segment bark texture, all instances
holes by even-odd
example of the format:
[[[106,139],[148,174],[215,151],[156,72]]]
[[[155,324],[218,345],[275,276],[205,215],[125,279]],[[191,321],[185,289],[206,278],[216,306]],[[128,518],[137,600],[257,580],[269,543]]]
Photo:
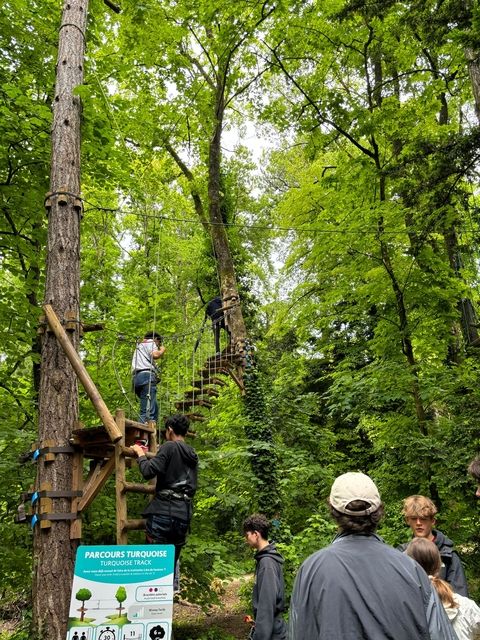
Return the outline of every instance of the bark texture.
[[[68,313],[79,319],[80,254],[80,131],[81,109],[80,97],[74,95],[74,88],[83,83],[83,70],[88,0],[71,0],[64,4],[60,29],[55,94],[53,109],[51,182],[51,194],[47,201],[48,223],[48,242],[45,302],[51,304],[61,322]],[[70,520],[53,520],[50,527],[41,528],[42,520],[34,527],[33,636],[45,640],[64,640],[66,635],[72,577],[77,543],[70,540]],[[46,331],[43,336],[39,401],[39,447],[49,440],[60,446],[67,444],[78,419],[77,377],[53,333]],[[37,475],[37,489],[49,482],[53,491],[72,490],[72,458],[66,454],[57,454],[52,462],[45,462],[44,456],[39,457]],[[56,498],[52,500],[52,512],[57,513],[70,512],[70,499]],[[79,341],[79,323],[69,334],[76,349]]]

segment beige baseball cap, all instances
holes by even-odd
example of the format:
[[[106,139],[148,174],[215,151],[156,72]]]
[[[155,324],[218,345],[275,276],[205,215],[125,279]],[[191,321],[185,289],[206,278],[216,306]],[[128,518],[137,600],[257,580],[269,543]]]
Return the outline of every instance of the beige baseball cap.
[[[329,499],[332,507],[341,513],[354,516],[358,516],[369,515],[378,509],[382,503],[378,490],[375,484],[368,475],[358,472],[348,472],[337,477],[332,486]],[[359,511],[349,509],[348,506],[351,502],[357,500],[364,501],[370,505],[364,510]]]

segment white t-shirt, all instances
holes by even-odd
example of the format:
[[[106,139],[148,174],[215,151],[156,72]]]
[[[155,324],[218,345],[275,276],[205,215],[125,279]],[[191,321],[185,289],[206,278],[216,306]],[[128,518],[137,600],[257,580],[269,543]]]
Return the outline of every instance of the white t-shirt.
[[[132,372],[140,370],[148,370],[155,371],[154,359],[152,353],[159,349],[154,339],[145,339],[140,343],[138,343],[133,355],[131,368]]]

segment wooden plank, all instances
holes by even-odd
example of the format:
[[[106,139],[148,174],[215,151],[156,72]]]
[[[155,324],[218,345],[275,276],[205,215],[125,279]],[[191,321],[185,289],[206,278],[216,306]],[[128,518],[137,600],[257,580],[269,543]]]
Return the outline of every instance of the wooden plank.
[[[78,509],[80,512],[87,508],[98,494],[103,487],[115,468],[115,457],[113,456],[103,464],[99,462],[96,466],[93,473],[89,477],[85,485],[83,495],[78,504]]]
[[[211,402],[202,398],[193,398],[189,399],[185,399],[181,401],[175,402],[175,407],[178,409],[182,409],[185,407],[201,406],[202,407],[210,408],[213,406]]]
[[[53,502],[51,498],[43,497],[38,499],[39,500],[38,513],[41,514],[45,514],[52,513],[52,508]],[[41,519],[39,523],[41,529],[49,529],[52,525],[51,521],[46,519]],[[40,485],[40,491],[52,491],[52,486],[50,482],[42,482]]]
[[[82,451],[76,451],[73,456],[72,490],[77,491],[83,490],[83,461],[84,457]],[[70,529],[70,539],[75,540],[81,539],[82,531],[82,522],[80,518],[79,518],[71,522]],[[71,512],[74,513],[78,512],[78,508],[80,501],[80,497],[73,497],[71,503]]]
[[[78,354],[67,335],[60,322],[51,305],[45,304],[43,308],[47,317],[48,322],[58,341],[65,353],[91,401],[99,416],[106,428],[112,442],[116,442],[122,438],[122,434],[119,430],[111,414],[81,360]]]
[[[131,520],[125,520],[122,524],[122,529],[126,537],[126,531],[137,530],[145,530],[146,519],[133,519]]]
[[[217,377],[212,377],[210,378],[205,378],[201,380],[195,380],[192,384],[197,388],[201,388],[206,385],[214,385],[222,387],[227,386],[227,382]]]
[[[123,484],[123,493],[128,492],[148,494],[155,494],[155,485],[142,483],[134,483],[125,481]]]
[[[122,437],[115,445],[115,474],[116,480],[115,484],[116,498],[116,536],[118,545],[128,544],[128,537],[124,527],[124,523],[127,519],[127,500],[123,488],[126,481],[126,463],[124,454],[122,450],[123,446],[125,430],[125,416],[123,411],[117,409],[115,419],[117,425]]]

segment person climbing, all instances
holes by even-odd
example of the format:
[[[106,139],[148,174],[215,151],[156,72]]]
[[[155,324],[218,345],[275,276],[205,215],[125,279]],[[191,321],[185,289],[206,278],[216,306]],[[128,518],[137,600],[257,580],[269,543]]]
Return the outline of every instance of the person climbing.
[[[156,388],[157,384],[157,373],[155,361],[164,356],[165,348],[161,343],[161,336],[153,331],[145,334],[143,340],[137,344],[132,359],[131,369],[132,369],[134,391],[140,402],[140,408],[139,423],[145,423],[148,421],[153,421],[157,422],[158,416],[158,408]]]
[[[138,466],[143,477],[148,480],[156,477],[155,497],[148,505],[142,514],[146,517],[146,528],[147,544],[175,544],[175,566],[186,541],[187,534],[192,515],[192,503],[197,487],[197,477],[198,457],[194,449],[184,441],[189,428],[189,422],[185,415],[177,414],[168,417],[165,423],[165,443],[161,445],[155,457],[148,459],[142,447],[135,444],[131,447],[138,458]]]
[[[277,550],[274,543],[269,543],[268,537],[270,524],[266,517],[260,514],[253,514],[244,521],[243,528],[246,544],[256,550],[255,557],[256,564],[255,575],[255,580],[252,599],[254,616],[254,625],[250,636],[250,640],[285,640],[287,636],[286,624],[281,615],[286,608],[285,603],[283,569],[284,559]]]
[[[216,356],[220,355],[220,330],[223,329],[227,332],[229,343],[231,340],[231,333],[226,323],[221,296],[217,296],[210,300],[207,304],[205,312],[205,319],[210,318],[212,325],[212,329],[214,337]]]
[[[460,558],[454,548],[453,542],[439,530],[434,528],[436,523],[435,516],[437,512],[437,508],[430,498],[420,495],[411,495],[404,500],[403,513],[406,522],[410,527],[414,537],[420,537],[433,541],[438,548],[442,559],[440,577],[451,585],[452,589],[459,594],[468,597],[468,590],[466,578]],[[409,543],[404,543],[397,548],[401,551],[405,551]]]
[[[440,598],[459,640],[474,640],[479,637],[480,627],[480,609],[474,601],[469,598],[455,593],[449,583],[439,577],[442,566],[442,560],[438,547],[431,541],[423,537],[415,537],[407,546],[405,553],[417,561],[428,575]]]

